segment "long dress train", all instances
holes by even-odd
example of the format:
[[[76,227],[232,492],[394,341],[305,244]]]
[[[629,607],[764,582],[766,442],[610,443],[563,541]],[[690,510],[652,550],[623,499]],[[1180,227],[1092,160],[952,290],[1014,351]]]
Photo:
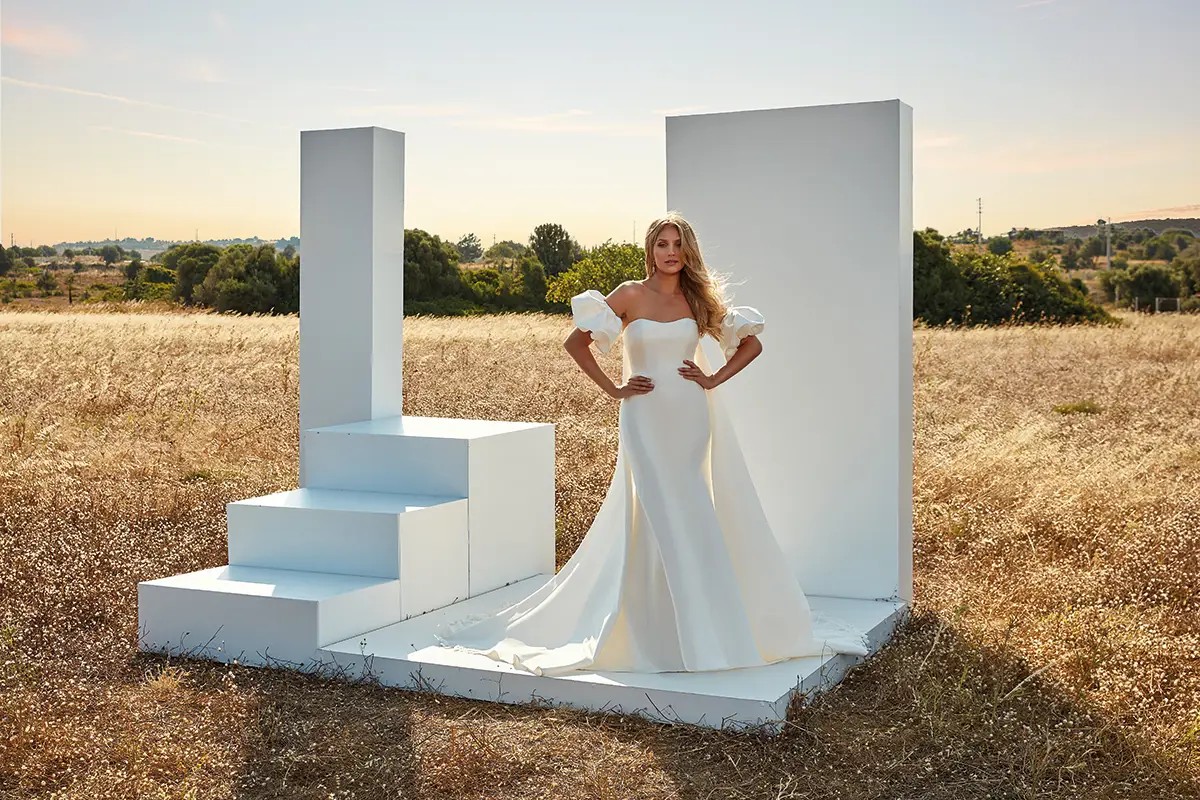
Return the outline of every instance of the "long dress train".
[[[834,653],[868,654],[865,635],[835,619],[815,617],[767,522],[720,394],[677,374],[684,358],[693,359],[707,374],[712,372],[694,319],[670,321],[634,320],[624,330],[623,375],[641,374],[653,378],[653,391],[620,401],[618,458],[607,494],[586,536],[564,567],[531,594],[502,610],[457,621],[438,629],[440,645],[484,655],[539,675],[557,675],[577,670],[639,672],[721,670],[762,665],[796,657]],[[597,348],[606,353],[622,330],[620,319],[597,290],[589,290],[571,298],[575,326],[590,332]],[[731,307],[723,320],[720,344],[728,358],[743,337],[763,331],[766,322],[754,308]]]

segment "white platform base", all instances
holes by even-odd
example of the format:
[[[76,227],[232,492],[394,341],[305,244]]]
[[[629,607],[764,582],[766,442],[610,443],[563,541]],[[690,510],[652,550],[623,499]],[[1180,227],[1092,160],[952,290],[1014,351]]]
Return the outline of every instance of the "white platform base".
[[[302,666],[311,661],[317,647],[344,639],[361,630],[384,626],[402,619],[400,580],[394,579],[236,566],[216,567],[138,583],[139,649],[218,661],[271,666]]]
[[[809,697],[837,683],[851,666],[866,661],[866,657],[841,654],[796,659],[766,666],[718,672],[664,673],[581,672],[567,676],[539,677],[491,659],[438,646],[432,634],[439,624],[473,613],[500,609],[522,598],[551,577],[543,574],[408,620],[325,646],[317,657],[356,678],[374,678],[387,685],[482,700],[564,706],[642,716],[657,721],[686,723],[715,728],[754,728],[776,733],[795,691]],[[871,653],[881,647],[908,609],[904,602],[855,600],[810,596],[811,607],[868,631]]]

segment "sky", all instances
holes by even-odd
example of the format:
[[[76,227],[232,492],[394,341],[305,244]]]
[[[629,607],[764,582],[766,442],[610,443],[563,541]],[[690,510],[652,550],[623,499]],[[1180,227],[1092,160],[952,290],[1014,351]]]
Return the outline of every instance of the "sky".
[[[1029,227],[1200,215],[1200,48],[1200,3],[1195,0],[898,0],[814,2],[608,0],[604,3],[250,0],[179,3],[150,0],[0,0],[0,234],[5,245],[153,236],[160,239],[280,238],[299,234],[299,131],[375,125],[406,132],[405,224],[453,240],[473,232],[484,242],[525,239],[540,222],[560,222],[581,244],[639,240],[648,222],[665,211],[665,116],[898,99],[914,108],[914,225],[951,233],[976,226],[976,198],[982,198],[984,235]]]

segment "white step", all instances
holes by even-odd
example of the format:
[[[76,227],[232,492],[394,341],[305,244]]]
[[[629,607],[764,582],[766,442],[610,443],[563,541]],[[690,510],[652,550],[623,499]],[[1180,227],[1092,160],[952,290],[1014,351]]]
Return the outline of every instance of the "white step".
[[[258,664],[303,665],[318,655],[317,648],[401,620],[399,580],[250,567],[222,566],[138,583],[139,649],[214,660]]]
[[[468,501],[469,597],[554,569],[554,428],[551,424],[398,416],[305,430],[301,434],[301,485],[310,488],[466,497]]]
[[[463,498],[304,488],[228,503],[228,563],[237,565],[401,579],[401,611],[408,617],[468,597],[468,502]]]
[[[552,576],[546,574],[321,648],[326,656],[353,677],[369,676],[387,685],[469,698],[517,704],[533,703],[632,714],[656,721],[682,722],[708,727],[777,731],[797,690],[808,698],[837,684],[848,669],[870,657],[839,654],[799,658],[760,667],[708,672],[631,673],[582,671],[554,677],[537,676],[481,655],[440,647],[432,634],[441,623],[505,608],[531,593]],[[905,602],[849,599],[808,595],[811,610],[842,620],[867,634],[871,654],[883,645],[908,610]]]

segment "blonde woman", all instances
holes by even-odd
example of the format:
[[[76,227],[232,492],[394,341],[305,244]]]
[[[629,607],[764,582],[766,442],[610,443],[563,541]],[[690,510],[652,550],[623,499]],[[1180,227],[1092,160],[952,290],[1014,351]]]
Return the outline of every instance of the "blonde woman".
[[[571,298],[574,328],[564,343],[565,349],[604,393],[620,401],[618,458],[608,493],[581,545],[558,573],[530,595],[501,611],[453,623],[438,634],[442,645],[492,658],[540,675],[559,675],[579,670],[634,672],[703,671],[759,666],[791,658],[840,652],[867,655],[864,636],[829,619],[814,619],[805,596],[769,528],[717,388],[759,357],[765,320],[752,306],[727,307],[721,282],[705,265],[694,229],[682,216],[673,212],[650,224],[645,240],[646,278],[621,284],[606,297],[593,288]],[[615,385],[592,356],[591,345],[606,353],[623,332],[623,383]],[[711,371],[700,343],[706,334],[719,342],[726,361]]]

